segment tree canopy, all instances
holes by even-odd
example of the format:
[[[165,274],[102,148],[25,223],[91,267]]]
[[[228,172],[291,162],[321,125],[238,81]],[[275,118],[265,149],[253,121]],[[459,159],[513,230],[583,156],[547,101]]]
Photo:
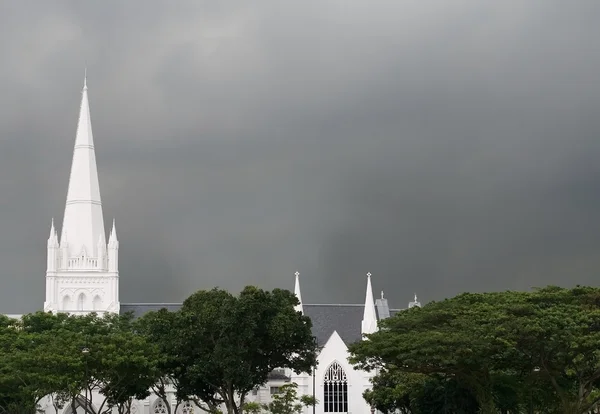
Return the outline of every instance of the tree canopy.
[[[529,292],[509,292],[460,295],[454,298],[407,310],[381,322],[381,329],[364,340],[351,346],[351,361],[361,368],[378,371],[372,390],[364,395],[372,404],[385,411],[398,409],[413,413],[424,412],[418,409],[419,396],[432,387],[441,388],[446,396],[445,403],[449,405],[448,390],[453,398],[463,394],[463,406],[469,398],[476,403],[476,409],[483,413],[520,412],[535,407],[537,411],[581,414],[589,412],[599,401],[598,384],[600,375],[600,288],[577,287],[573,289],[549,287]]]
[[[23,316],[19,321],[0,315],[0,414],[34,414],[42,398],[50,398],[57,412],[70,406],[73,412],[83,410],[88,414],[104,414],[116,410],[121,414],[129,413],[132,399],[143,399],[153,392],[167,403],[174,386],[178,403],[192,401],[205,410],[216,413],[223,406],[231,413],[241,413],[247,393],[267,381],[269,373],[276,368],[286,368],[299,372],[309,372],[316,363],[316,345],[311,333],[311,320],[293,309],[298,302],[294,294],[285,290],[267,291],[248,286],[237,297],[223,290],[200,291],[187,298],[180,311],[170,312],[164,309],[149,313],[136,320],[130,315],[107,314],[101,317],[93,313],[83,316],[40,312]],[[84,397],[93,391],[102,397],[92,405]],[[168,402],[165,406],[170,413],[171,407]]]
[[[298,373],[311,371],[316,362],[316,344],[311,332],[311,320],[293,308],[299,302],[294,294],[286,290],[276,289],[270,292],[254,287],[246,287],[237,297],[223,290],[198,291],[184,302],[176,324],[175,354],[179,356],[181,371],[176,374],[180,395],[184,399],[193,399],[205,403],[208,411],[215,411],[222,403],[229,413],[240,413],[243,409],[246,395],[253,389],[267,382],[268,374],[276,368],[288,368]]]
[[[158,350],[132,328],[132,316],[109,315],[102,317],[92,314],[84,316],[72,316],[38,312],[24,317],[5,326],[0,333],[0,412],[14,413],[17,406],[22,413],[34,413],[37,405],[43,397],[51,396],[57,409],[70,404],[74,412],[80,406],[89,414],[109,412],[114,407],[120,410],[132,398],[143,398],[148,395],[148,389],[156,380],[160,373],[157,368]],[[97,412],[81,397],[87,393],[91,395],[92,389],[96,389],[105,398],[98,403]]]

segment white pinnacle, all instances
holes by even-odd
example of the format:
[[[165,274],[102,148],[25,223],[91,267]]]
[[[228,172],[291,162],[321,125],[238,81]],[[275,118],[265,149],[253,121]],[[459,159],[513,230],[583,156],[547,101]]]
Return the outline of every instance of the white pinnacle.
[[[104,225],[93,138],[87,88],[87,80],[85,77],[74,149],[61,236],[61,241],[66,238],[67,232],[69,240],[69,253],[72,257],[81,254],[84,249],[89,256],[96,256],[96,244],[100,235],[104,233]]]
[[[295,310],[301,312],[303,315],[303,306],[302,302],[300,286],[299,277],[300,274],[297,270],[295,273],[295,289],[294,291],[297,298],[299,302],[299,304],[295,306]]]
[[[377,320],[374,300],[371,281],[371,274],[370,271],[367,275],[367,284],[365,300],[364,311],[361,331],[363,335],[373,333],[377,331]]]

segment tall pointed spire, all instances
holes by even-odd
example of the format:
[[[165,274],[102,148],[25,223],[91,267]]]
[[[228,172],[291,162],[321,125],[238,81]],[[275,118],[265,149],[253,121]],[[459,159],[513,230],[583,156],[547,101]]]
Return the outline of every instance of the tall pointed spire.
[[[362,323],[362,327],[361,331],[363,335],[373,333],[377,331],[377,319],[371,281],[371,273],[367,273],[367,284],[363,318]]]
[[[300,287],[299,276],[300,275],[298,271],[296,271],[295,274],[295,289],[294,291],[297,298],[299,302],[299,304],[295,306],[295,310],[301,312],[303,315],[303,306]]]
[[[69,244],[69,256],[76,256],[85,252],[87,256],[95,257],[97,244],[100,234],[105,232],[104,225],[93,138],[87,88],[87,70],[85,75],[74,149],[61,236],[61,242],[68,232]]]

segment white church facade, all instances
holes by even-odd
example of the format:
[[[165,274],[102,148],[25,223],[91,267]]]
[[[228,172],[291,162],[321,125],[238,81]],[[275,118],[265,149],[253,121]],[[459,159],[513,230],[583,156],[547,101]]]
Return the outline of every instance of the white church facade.
[[[87,82],[84,83],[63,221],[60,238],[52,220],[47,249],[46,295],[43,310],[54,312],[65,312],[74,314],[132,312],[138,317],[148,311],[164,308],[176,311],[182,304],[129,304],[120,302],[118,261],[119,247],[114,219],[107,240],[105,231],[89,106]],[[372,374],[354,369],[348,362],[348,345],[377,330],[377,321],[391,316],[399,310],[390,309],[384,295],[375,300],[372,292],[371,275],[367,273],[365,300],[364,304],[306,304],[302,302],[299,275],[296,271],[295,292],[300,302],[296,309],[312,319],[313,332],[320,348],[317,367],[313,373],[297,375],[287,370],[272,371],[268,382],[251,393],[247,400],[267,403],[279,387],[288,382],[297,382],[299,394],[314,395],[320,403],[314,408],[314,414],[331,413],[370,413],[371,409],[361,396],[369,387]],[[175,408],[174,392],[171,400],[165,402],[153,395],[141,401],[134,401],[130,412],[136,414],[167,414],[165,403]],[[48,400],[42,402],[42,412],[73,414],[68,406],[59,410]],[[190,403],[183,403],[177,409],[177,414],[189,414],[204,412]],[[420,306],[416,296],[409,306]],[[97,395],[91,398],[94,406],[101,397]],[[313,414],[313,407],[308,407],[305,414]]]

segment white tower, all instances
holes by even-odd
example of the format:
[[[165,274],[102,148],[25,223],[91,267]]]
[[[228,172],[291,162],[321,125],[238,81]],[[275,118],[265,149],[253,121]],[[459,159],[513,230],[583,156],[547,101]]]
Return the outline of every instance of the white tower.
[[[53,221],[47,246],[48,254],[46,280],[46,299],[44,305],[44,311],[84,314],[94,311],[100,314],[107,312],[119,313],[118,266],[118,243],[114,221],[107,246],[106,241],[89,107],[87,87],[87,83],[85,78],[80,109],[60,242]]]

